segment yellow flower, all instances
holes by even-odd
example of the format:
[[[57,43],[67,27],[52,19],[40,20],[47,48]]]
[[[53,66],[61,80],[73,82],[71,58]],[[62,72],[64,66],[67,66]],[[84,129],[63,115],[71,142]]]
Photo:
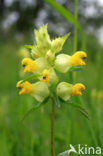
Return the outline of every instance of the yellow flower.
[[[86,65],[84,61],[87,57],[87,54],[86,53],[82,51],[80,51],[76,52],[73,56],[72,54],[72,64],[73,66]]]
[[[49,82],[50,78],[50,75],[48,70],[46,69],[45,69],[42,74],[42,78],[41,81],[44,82]]]
[[[58,78],[53,68],[51,68],[47,70],[46,68],[44,71],[43,71],[41,80],[42,82],[46,82],[50,85],[56,84],[58,82]]]
[[[79,83],[78,83],[74,85],[70,84],[66,82],[62,82],[58,84],[56,91],[58,96],[65,101],[69,100],[72,95],[82,95],[83,91],[85,90],[85,86],[83,84]]]
[[[38,72],[39,73],[43,71],[44,69],[49,67],[49,65],[46,59],[44,58],[39,58],[35,60],[33,60],[30,58],[24,58],[22,61],[22,65],[24,68],[24,72]]]
[[[36,65],[34,61],[30,58],[24,58],[22,61],[22,67],[24,68],[24,72],[34,72],[36,69]]]
[[[23,84],[22,81],[22,80],[18,82],[16,86],[20,91],[19,93],[20,95],[23,94],[31,94],[32,90],[32,85],[27,81],[26,80]]]
[[[78,84],[73,85],[72,90],[72,95],[82,95],[83,91],[84,93],[85,87],[83,84],[79,83],[76,83]]]
[[[87,56],[85,52],[79,51],[80,52],[76,52],[74,55],[70,56],[66,54],[61,54],[56,57],[55,64],[55,70],[56,68],[59,72],[66,73],[72,66],[76,66],[85,65],[84,59],[85,60]]]
[[[43,100],[49,96],[49,92],[48,88],[46,84],[42,82],[37,82],[32,84],[27,81],[26,81],[22,83],[22,80],[18,82],[16,86],[20,91],[19,93],[20,95],[23,94],[29,94],[33,96],[36,100],[40,102],[45,101]]]

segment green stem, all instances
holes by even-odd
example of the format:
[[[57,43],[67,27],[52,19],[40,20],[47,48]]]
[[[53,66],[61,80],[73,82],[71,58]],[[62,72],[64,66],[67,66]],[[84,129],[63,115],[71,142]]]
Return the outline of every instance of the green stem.
[[[77,27],[75,25],[74,30],[74,47],[73,52],[76,52],[77,48]],[[75,21],[78,21],[78,0],[75,0]]]
[[[73,48],[73,52],[74,54],[77,50],[77,45],[78,35],[78,31],[77,33],[78,29],[75,25],[74,27],[74,39]],[[74,15],[76,23],[78,20],[78,0],[75,0],[75,15]],[[72,81],[74,84],[76,77],[76,73],[74,71],[72,74]]]
[[[55,105],[54,98],[52,98],[52,106],[51,119],[51,156],[55,156],[55,146],[54,133],[54,129],[55,125],[54,127],[55,114]]]

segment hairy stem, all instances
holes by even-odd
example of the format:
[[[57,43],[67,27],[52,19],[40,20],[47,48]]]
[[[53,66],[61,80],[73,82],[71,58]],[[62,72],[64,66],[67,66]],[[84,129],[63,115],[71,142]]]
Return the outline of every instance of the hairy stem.
[[[54,133],[54,127],[55,113],[55,102],[53,97],[52,100],[52,106],[51,119],[51,156],[55,156],[55,146]]]

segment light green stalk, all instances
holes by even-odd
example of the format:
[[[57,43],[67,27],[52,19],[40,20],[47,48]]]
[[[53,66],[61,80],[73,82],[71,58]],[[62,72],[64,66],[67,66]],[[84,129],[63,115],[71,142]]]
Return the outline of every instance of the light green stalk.
[[[78,29],[75,25],[74,27],[74,47],[73,52],[76,52],[77,50],[77,40],[78,34],[77,29]],[[75,0],[75,15],[74,18],[75,16],[75,21],[78,21],[78,0]]]
[[[75,25],[74,27],[74,39],[73,48],[73,52],[74,54],[77,50],[77,46],[78,36],[78,29]],[[78,0],[75,0],[75,15],[74,15],[76,23],[78,20]],[[74,72],[72,78],[73,80],[72,81],[74,82],[76,78],[76,72]]]
[[[55,124],[54,126],[55,114],[55,102],[53,96],[52,99],[52,106],[51,119],[51,156],[55,156],[55,143],[54,134],[54,130]]]

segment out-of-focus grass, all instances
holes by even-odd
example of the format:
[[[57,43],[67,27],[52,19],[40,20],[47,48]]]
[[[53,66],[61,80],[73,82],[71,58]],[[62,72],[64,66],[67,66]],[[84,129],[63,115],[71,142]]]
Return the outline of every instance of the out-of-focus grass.
[[[17,56],[16,53],[20,46],[20,45],[27,44],[28,40],[25,40],[20,43],[16,42],[17,41],[11,39],[11,40],[0,43],[0,72],[1,70],[0,78],[0,90],[1,88],[0,97],[0,156],[35,156],[33,155],[40,156],[50,156],[50,124],[51,104],[50,102],[25,118],[25,120],[21,123],[20,121],[25,113],[37,103],[33,98],[28,95],[19,96],[16,87],[16,82],[21,79],[19,76],[20,60]],[[84,83],[86,86],[86,90],[81,100],[82,104],[88,109],[91,119],[88,125],[88,121],[80,113],[75,110],[70,106],[62,104],[60,109],[56,108],[55,123],[55,141],[56,155],[61,152],[67,150],[70,144],[76,145],[77,144],[86,144],[89,146],[95,146],[95,141],[99,146],[103,145],[102,137],[103,125],[102,126],[103,120],[103,107],[102,105],[103,99],[99,99],[91,96],[91,92],[94,87],[97,91],[102,90],[103,86],[102,77],[103,79],[102,65],[103,55],[101,52],[102,50],[96,40],[94,45],[92,38],[91,40],[87,42],[87,54],[88,52],[87,66],[85,70],[77,72],[77,75],[75,79],[75,83],[78,82]],[[73,49],[72,46],[72,42],[69,38],[63,50],[66,53],[71,54]],[[70,82],[69,73],[67,78],[64,74],[60,79]],[[99,51],[95,54],[94,52],[95,47]],[[88,126],[91,125],[92,129]],[[92,55],[94,59],[92,61]],[[76,100],[77,97],[73,99]],[[72,114],[74,115],[72,118]]]

